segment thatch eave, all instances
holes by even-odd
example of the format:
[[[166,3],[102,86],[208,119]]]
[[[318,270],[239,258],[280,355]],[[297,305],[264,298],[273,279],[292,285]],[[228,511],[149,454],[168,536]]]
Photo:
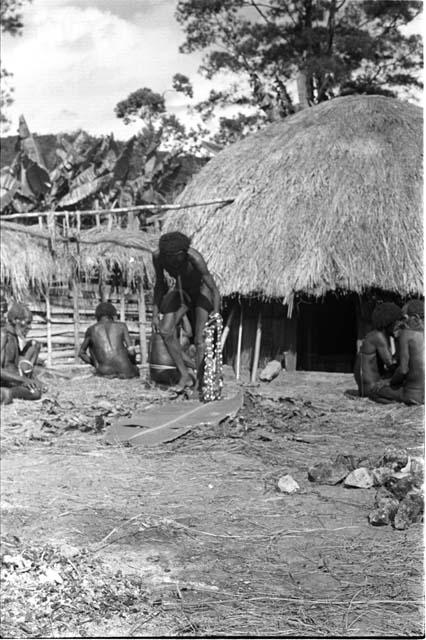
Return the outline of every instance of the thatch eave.
[[[193,245],[204,255],[223,295],[251,296],[256,291],[261,298],[291,300],[297,291],[319,297],[330,291],[345,290],[360,293],[373,287],[405,295],[423,293],[423,229],[422,110],[417,106],[381,96],[351,96],[332,100],[271,125],[220,152],[197,174],[178,199],[179,203],[231,197],[235,202],[221,207],[205,207],[167,214],[164,230],[180,229],[191,237]]]

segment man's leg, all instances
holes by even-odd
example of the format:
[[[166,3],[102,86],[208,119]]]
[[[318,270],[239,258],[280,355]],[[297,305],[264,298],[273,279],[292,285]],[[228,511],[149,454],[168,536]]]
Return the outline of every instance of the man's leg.
[[[384,385],[373,387],[368,394],[369,398],[374,401],[383,404],[387,404],[395,402],[403,402],[403,388],[393,388],[388,384],[384,384]]]
[[[171,312],[164,315],[160,323],[160,334],[162,337],[169,353],[173,360],[179,373],[179,380],[177,386],[183,388],[192,384],[192,379],[185,364],[182,353],[182,350],[176,335],[176,312]]]
[[[42,394],[40,389],[29,389],[24,386],[10,387],[11,397],[14,399],[20,399],[34,401],[40,399]]]

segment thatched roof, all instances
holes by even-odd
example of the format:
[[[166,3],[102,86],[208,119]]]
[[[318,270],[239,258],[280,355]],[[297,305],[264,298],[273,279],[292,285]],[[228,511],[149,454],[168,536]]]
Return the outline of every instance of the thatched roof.
[[[191,236],[193,246],[203,254],[218,280],[222,294],[258,295],[264,298],[282,298],[286,302],[292,300],[294,292],[303,292],[317,296],[333,290],[362,291],[372,286],[406,295],[422,292],[422,109],[411,104],[379,96],[350,96],[329,101],[271,125],[220,152],[197,174],[177,200],[182,203],[217,198],[235,197],[234,203],[221,207],[207,207],[168,213],[164,231],[178,229]]]
[[[79,244],[61,242],[58,230],[54,256],[49,248],[47,231],[40,232],[38,225],[26,226],[13,224],[2,222],[0,250],[0,282],[10,287],[15,298],[20,299],[32,293],[42,294],[54,283],[66,285],[77,268],[81,274],[92,276],[100,269],[106,277],[111,273],[115,266],[119,267],[129,282],[147,276],[149,283],[153,280],[152,252],[158,243],[158,236],[150,233],[116,228],[110,231],[95,228],[81,232]]]

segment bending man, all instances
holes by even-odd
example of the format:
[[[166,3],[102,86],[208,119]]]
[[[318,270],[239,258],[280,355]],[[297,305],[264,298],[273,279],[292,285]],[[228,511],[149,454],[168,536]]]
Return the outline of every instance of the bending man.
[[[156,278],[153,303],[153,331],[160,331],[169,352],[174,361],[180,376],[176,390],[183,390],[187,387],[191,387],[194,383],[187,368],[177,336],[176,328],[185,313],[188,313],[193,329],[196,354],[197,379],[201,379],[204,354],[203,330],[210,314],[219,312],[220,304],[220,294],[201,254],[190,246],[190,238],[179,232],[170,232],[160,237],[158,250],[152,255]],[[177,281],[174,289],[169,290],[165,278],[165,272]],[[164,314],[160,322],[158,313]]]
[[[26,337],[31,326],[32,318],[31,312],[25,305],[14,302],[8,312],[6,324],[1,327],[1,366],[0,371],[1,403],[10,403],[15,398],[30,400],[38,400],[41,396],[41,386],[37,381],[31,378],[41,346],[34,341],[27,342]]]
[[[85,362],[95,367],[97,375],[106,377],[127,379],[139,376],[139,371],[135,361],[135,352],[131,342],[126,323],[115,321],[117,311],[111,303],[100,303],[95,310],[96,323],[88,328],[78,356]]]

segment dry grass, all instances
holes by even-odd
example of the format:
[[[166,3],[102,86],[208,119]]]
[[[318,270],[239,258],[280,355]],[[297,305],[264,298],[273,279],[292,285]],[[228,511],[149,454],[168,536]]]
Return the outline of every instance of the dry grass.
[[[406,295],[422,292],[422,174],[422,111],[418,106],[379,96],[351,96],[332,100],[271,125],[220,152],[195,177],[178,199],[180,203],[231,197],[236,199],[231,205],[168,213],[164,230],[178,229],[190,235],[194,245],[205,257],[220,286],[222,295],[238,294],[290,300],[295,291],[321,296],[327,291],[339,289],[360,292],[369,286]]]
[[[27,297],[29,293],[42,294],[54,283],[66,285],[75,270],[90,277],[99,271],[107,278],[117,265],[129,283],[141,279],[146,279],[151,284],[153,280],[152,252],[158,240],[155,234],[136,230],[124,229],[117,227],[110,230],[94,228],[80,233],[80,242],[65,243],[60,241],[60,232],[58,228],[54,254],[50,251],[48,238],[30,236],[29,231],[40,233],[40,227],[6,223],[1,233],[2,237],[0,249],[0,274],[1,282],[10,288],[13,296],[19,299]]]
[[[145,449],[105,446],[99,433],[73,431],[49,434],[47,439],[12,444],[7,438],[10,427],[33,414],[33,420],[48,409],[41,404],[19,403],[4,408],[2,473],[3,527],[28,541],[56,544],[62,541],[88,550],[90,556],[104,561],[106,582],[118,567],[126,575],[137,574],[152,594],[151,603],[143,613],[121,609],[121,626],[113,631],[117,637],[145,636],[352,637],[407,637],[423,634],[422,525],[417,524],[402,532],[388,527],[371,527],[366,519],[374,501],[374,490],[353,490],[309,483],[306,472],[313,463],[340,453],[377,456],[391,443],[421,455],[423,439],[423,408],[377,405],[365,399],[352,400],[342,393],[353,384],[351,375],[301,373],[283,376],[272,383],[248,388],[246,404],[238,418],[215,427],[200,427],[172,443]],[[88,422],[107,409],[141,411],[151,403],[164,402],[167,393],[143,386],[143,381],[114,381],[85,378],[58,384],[54,390],[64,415],[86,414]],[[276,478],[288,472],[300,483],[301,493],[288,496],[276,492]],[[95,611],[88,613],[88,624],[68,628],[70,633],[93,636],[104,634]]]

